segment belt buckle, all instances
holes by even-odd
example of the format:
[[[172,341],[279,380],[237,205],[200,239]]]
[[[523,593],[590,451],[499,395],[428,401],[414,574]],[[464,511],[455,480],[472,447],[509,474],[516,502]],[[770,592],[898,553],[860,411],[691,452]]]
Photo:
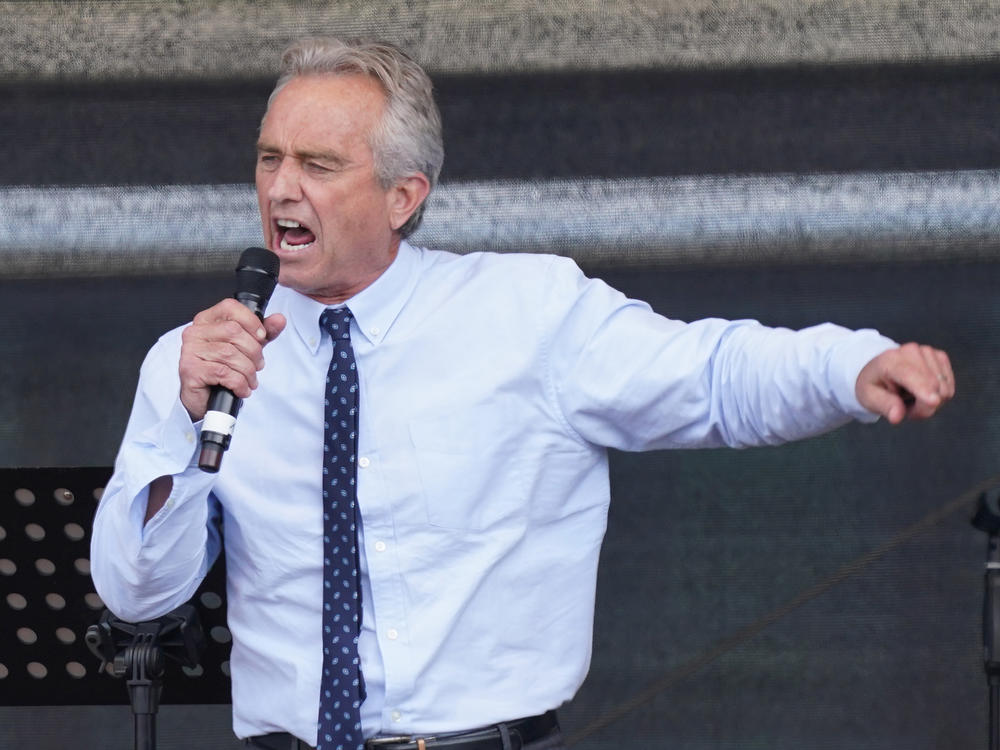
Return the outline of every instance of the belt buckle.
[[[373,737],[366,741],[365,746],[366,750],[370,748],[377,748],[381,746],[387,746],[400,744],[413,745],[418,750],[426,750],[426,742],[435,740],[436,736],[432,735],[415,737],[414,735],[393,735],[395,736]]]
[[[413,735],[393,735],[389,736],[374,737],[367,740],[365,744],[367,748],[376,748],[396,744],[406,744],[415,745],[419,747],[425,740],[434,738],[428,737],[415,738]]]

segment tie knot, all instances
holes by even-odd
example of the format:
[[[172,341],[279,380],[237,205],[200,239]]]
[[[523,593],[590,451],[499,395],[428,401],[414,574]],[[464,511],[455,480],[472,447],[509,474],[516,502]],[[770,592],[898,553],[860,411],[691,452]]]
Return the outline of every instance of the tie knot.
[[[320,325],[321,329],[329,332],[332,338],[337,339],[350,339],[350,325],[353,315],[349,309],[345,306],[338,308],[327,308],[322,314],[320,318]]]

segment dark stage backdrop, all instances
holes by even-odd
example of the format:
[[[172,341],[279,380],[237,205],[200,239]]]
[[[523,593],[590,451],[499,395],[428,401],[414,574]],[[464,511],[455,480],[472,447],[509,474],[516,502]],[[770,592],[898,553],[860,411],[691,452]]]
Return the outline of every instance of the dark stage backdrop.
[[[431,205],[422,239],[434,241],[451,215],[466,247],[566,252],[587,270],[672,318],[754,317],[768,324],[801,327],[827,320],[941,346],[952,354],[961,396],[930,424],[848,426],[827,436],[779,448],[613,455],[612,508],[600,570],[593,662],[588,681],[561,715],[572,747],[586,750],[640,747],[692,750],[833,748],[938,750],[986,746],[987,704],[980,635],[985,536],[969,525],[978,488],[1000,472],[1000,310],[995,198],[1000,194],[1000,64],[990,46],[999,12],[990,4],[630,2],[608,3],[344,3],[331,10],[293,2],[151,3],[0,3],[4,106],[0,118],[6,153],[0,164],[0,383],[0,469],[111,466],[128,415],[139,364],[155,338],[230,292],[239,243],[252,244],[252,146],[278,49],[301,30],[378,34],[405,44],[432,69],[445,120],[447,154],[440,201]],[[66,704],[64,696],[0,706],[0,747],[128,749],[133,741],[123,685],[119,705]],[[160,748],[234,748],[227,705],[191,705],[184,680],[168,682],[159,722]],[[0,602],[0,694],[16,697],[13,649],[37,649],[36,659],[62,670],[58,647],[26,644],[12,631],[17,601]],[[17,497],[0,496],[0,586],[21,527]],[[535,233],[499,200],[527,201],[546,221]],[[650,226],[647,208],[673,206],[675,199],[695,213]],[[204,207],[197,196],[230,190],[234,204]],[[110,222],[96,212],[123,208],[137,214]],[[220,239],[218,223],[237,226],[234,238]],[[553,226],[580,232],[570,244]],[[818,213],[797,214],[802,198]],[[740,225],[740,204],[753,220]]]

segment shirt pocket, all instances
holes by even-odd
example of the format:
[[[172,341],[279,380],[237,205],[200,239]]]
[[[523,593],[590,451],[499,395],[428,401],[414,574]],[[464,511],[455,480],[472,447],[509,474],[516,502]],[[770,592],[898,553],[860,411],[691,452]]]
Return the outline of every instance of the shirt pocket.
[[[464,531],[482,531],[507,523],[515,524],[527,517],[527,501],[525,489],[525,448],[509,421],[506,430],[497,427],[502,423],[496,408],[476,407],[433,419],[411,422],[409,428],[428,521],[431,526]]]

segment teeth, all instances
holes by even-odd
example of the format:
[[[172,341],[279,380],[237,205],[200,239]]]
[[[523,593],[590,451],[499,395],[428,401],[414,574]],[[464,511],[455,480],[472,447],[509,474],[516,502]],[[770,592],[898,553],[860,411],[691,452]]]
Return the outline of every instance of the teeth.
[[[287,219],[277,219],[276,222],[277,225],[284,228],[299,228],[300,224],[296,221]]]
[[[303,244],[292,244],[288,243],[286,239],[282,238],[280,245],[281,250],[301,250],[309,247],[315,243],[311,242]]]

